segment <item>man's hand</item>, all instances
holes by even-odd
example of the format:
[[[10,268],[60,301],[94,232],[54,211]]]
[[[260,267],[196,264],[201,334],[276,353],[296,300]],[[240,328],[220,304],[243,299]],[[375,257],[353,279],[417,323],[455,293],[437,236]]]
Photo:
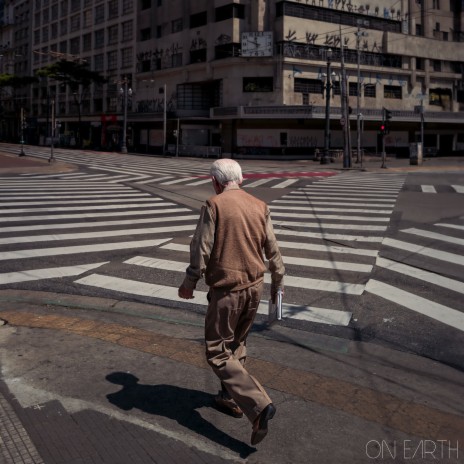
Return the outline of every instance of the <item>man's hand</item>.
[[[271,288],[271,300],[273,304],[275,304],[277,299],[277,293],[279,289],[281,290],[282,294],[283,297],[284,295],[284,288],[282,287],[281,287],[274,289],[275,288]]]
[[[187,299],[192,299],[194,298],[193,293],[193,289],[190,289],[186,288],[183,284],[179,287],[178,291],[178,295],[180,298]]]

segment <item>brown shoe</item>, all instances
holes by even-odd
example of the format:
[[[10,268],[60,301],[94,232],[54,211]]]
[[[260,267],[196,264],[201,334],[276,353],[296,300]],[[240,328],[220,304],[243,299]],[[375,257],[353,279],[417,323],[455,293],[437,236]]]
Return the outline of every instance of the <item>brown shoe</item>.
[[[272,403],[268,404],[256,419],[253,424],[251,439],[251,444],[256,445],[264,439],[268,432],[268,421],[272,419],[275,415],[276,409]]]
[[[214,401],[216,408],[220,411],[224,413],[232,416],[236,418],[240,418],[243,417],[243,412],[239,406],[235,402],[232,398],[228,398],[224,396],[223,392],[220,391],[216,397],[215,395]]]

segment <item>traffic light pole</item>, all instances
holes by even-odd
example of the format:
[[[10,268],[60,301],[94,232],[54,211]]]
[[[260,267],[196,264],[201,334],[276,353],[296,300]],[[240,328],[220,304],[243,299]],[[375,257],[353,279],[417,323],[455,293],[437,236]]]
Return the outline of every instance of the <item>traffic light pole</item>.
[[[386,160],[385,141],[385,133],[386,129],[385,122],[385,115],[386,111],[383,107],[382,114],[382,131],[381,135],[382,139],[382,151],[381,155],[382,157],[382,161],[381,168],[387,168],[386,164]]]

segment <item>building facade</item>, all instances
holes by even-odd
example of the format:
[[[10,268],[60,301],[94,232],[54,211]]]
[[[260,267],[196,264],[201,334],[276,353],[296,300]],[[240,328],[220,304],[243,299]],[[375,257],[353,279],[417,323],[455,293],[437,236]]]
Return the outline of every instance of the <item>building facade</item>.
[[[71,143],[76,124],[77,106],[82,114],[86,146],[118,149],[124,117],[127,108],[127,142],[129,150],[148,153],[163,151],[202,155],[223,152],[245,157],[311,155],[317,150],[342,148],[350,138],[353,149],[359,146],[368,152],[380,152],[384,143],[387,152],[406,153],[413,142],[422,141],[427,149],[447,153],[464,149],[464,0],[213,0],[28,0],[29,49],[15,36],[12,51],[28,55],[31,73],[58,58],[85,60],[93,69],[108,77],[108,83],[77,97],[56,82],[42,81],[31,88],[28,115],[37,121],[37,131],[46,137],[51,104],[55,104],[63,138]],[[133,95],[121,98],[121,82],[127,82]],[[379,133],[385,124],[387,134],[383,138]]]

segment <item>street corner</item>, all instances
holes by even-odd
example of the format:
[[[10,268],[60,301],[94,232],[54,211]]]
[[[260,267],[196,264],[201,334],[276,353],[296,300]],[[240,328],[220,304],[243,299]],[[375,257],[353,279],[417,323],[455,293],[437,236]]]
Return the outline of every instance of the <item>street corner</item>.
[[[48,159],[48,160],[38,158],[33,155],[28,153],[28,147],[25,145],[24,150],[25,156],[20,156],[20,147],[17,154],[0,152],[0,175],[17,174],[48,174],[73,172],[79,169],[77,166],[73,164]]]

